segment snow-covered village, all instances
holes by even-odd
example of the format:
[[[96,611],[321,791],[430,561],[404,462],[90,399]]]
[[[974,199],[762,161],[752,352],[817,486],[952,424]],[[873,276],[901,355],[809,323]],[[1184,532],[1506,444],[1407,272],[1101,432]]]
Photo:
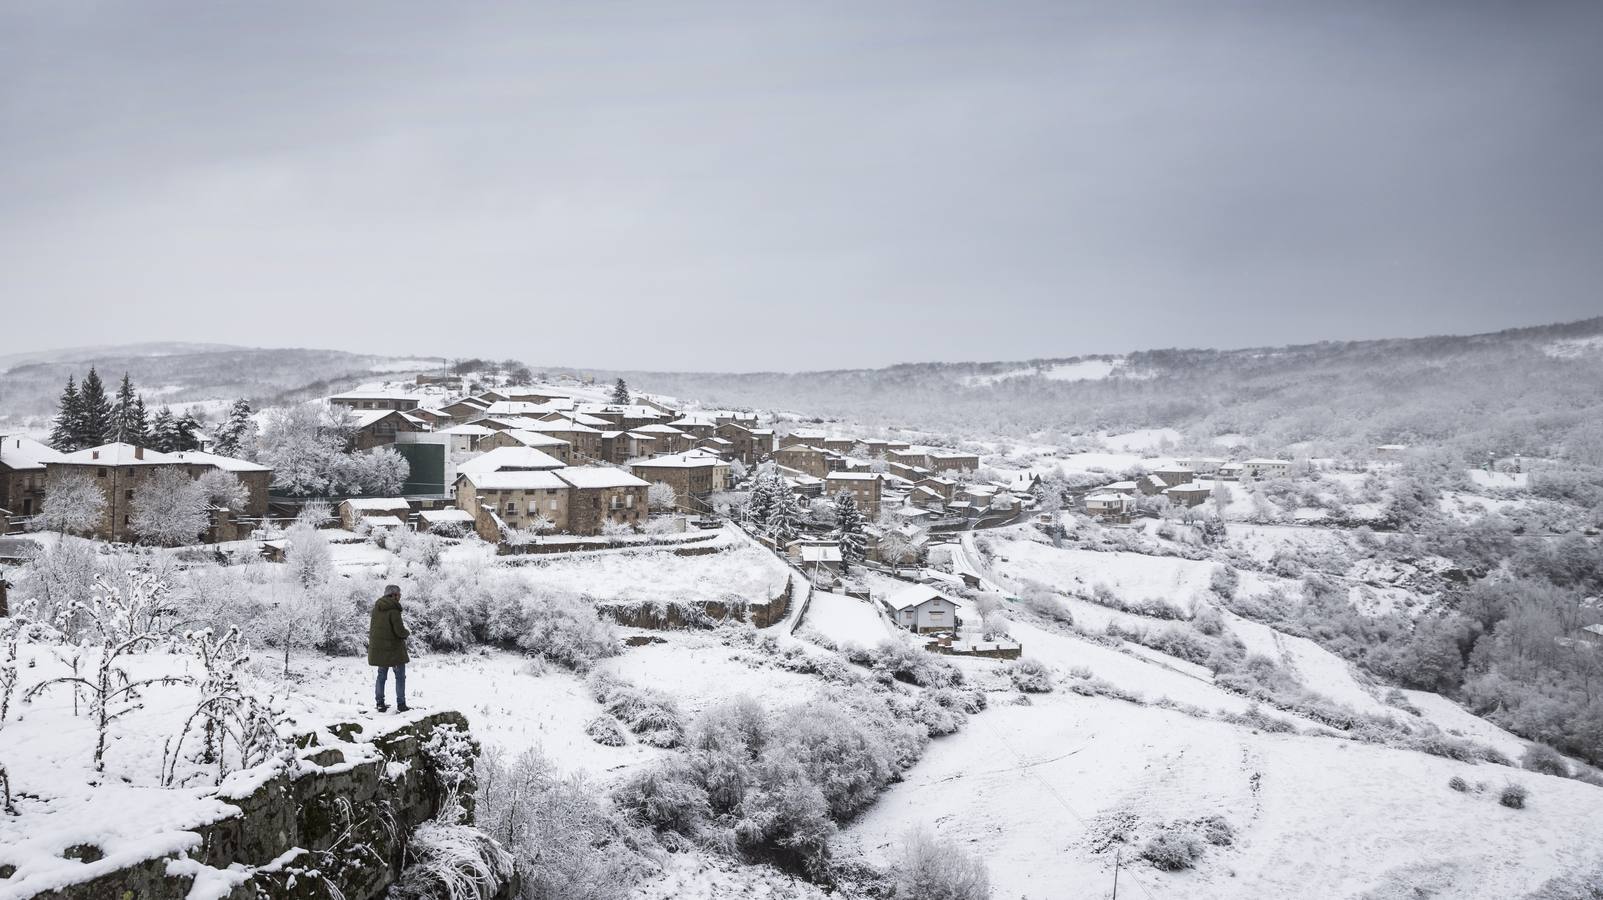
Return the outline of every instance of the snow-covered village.
[[[0,900],[1598,900],[1603,897],[1603,307],[1598,304],[1603,12],[1597,5],[1055,3],[679,4],[0,3],[0,669]]]

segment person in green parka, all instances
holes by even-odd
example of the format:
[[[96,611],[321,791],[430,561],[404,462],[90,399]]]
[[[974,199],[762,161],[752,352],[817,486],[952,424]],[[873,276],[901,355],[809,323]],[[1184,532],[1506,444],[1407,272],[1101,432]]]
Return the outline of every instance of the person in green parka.
[[[396,709],[402,713],[408,710],[405,698],[405,667],[409,659],[406,643],[408,632],[402,620],[399,585],[390,584],[386,587],[384,593],[376,602],[371,613],[368,649],[368,664],[377,668],[375,691],[376,709],[381,712],[386,711],[385,688],[388,672],[393,669],[395,676]]]

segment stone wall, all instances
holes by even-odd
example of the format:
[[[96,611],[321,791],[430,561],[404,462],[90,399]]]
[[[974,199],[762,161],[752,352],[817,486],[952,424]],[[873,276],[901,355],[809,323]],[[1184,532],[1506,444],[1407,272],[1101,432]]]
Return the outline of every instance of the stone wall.
[[[692,627],[705,627],[716,621],[747,621],[759,628],[766,628],[783,620],[788,612],[793,585],[790,578],[776,595],[763,603],[729,602],[718,600],[695,601],[688,603],[666,603],[648,602],[602,605],[599,610],[603,616],[609,616],[620,625],[657,630],[671,630]]]
[[[186,857],[160,857],[37,896],[54,900],[184,900],[198,880],[231,882],[226,892],[211,894],[234,900],[338,900],[377,900],[399,876],[406,841],[415,827],[437,814],[441,798],[430,764],[420,748],[434,729],[448,725],[468,728],[461,713],[442,710],[368,735],[370,723],[338,723],[297,738],[299,766],[293,771],[281,770],[241,794],[218,794],[238,812],[193,830],[201,840]],[[471,786],[465,800],[471,812]],[[238,863],[244,870],[223,871]]]

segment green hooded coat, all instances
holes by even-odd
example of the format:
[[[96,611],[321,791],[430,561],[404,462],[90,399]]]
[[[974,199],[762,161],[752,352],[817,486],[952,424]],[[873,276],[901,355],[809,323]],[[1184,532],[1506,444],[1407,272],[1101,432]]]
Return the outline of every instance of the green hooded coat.
[[[370,666],[389,667],[406,664],[409,660],[405,639],[409,634],[402,620],[401,605],[398,595],[386,593],[376,602],[371,613],[368,652],[368,662]]]

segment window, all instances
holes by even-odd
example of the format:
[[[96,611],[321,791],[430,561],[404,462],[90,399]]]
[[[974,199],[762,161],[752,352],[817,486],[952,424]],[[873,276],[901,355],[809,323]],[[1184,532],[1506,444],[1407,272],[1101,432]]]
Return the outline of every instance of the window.
[[[551,511],[556,511],[559,505],[557,499],[551,499],[548,506]]]
[[[107,477],[107,469],[102,467],[97,469],[97,477],[102,478]]]

